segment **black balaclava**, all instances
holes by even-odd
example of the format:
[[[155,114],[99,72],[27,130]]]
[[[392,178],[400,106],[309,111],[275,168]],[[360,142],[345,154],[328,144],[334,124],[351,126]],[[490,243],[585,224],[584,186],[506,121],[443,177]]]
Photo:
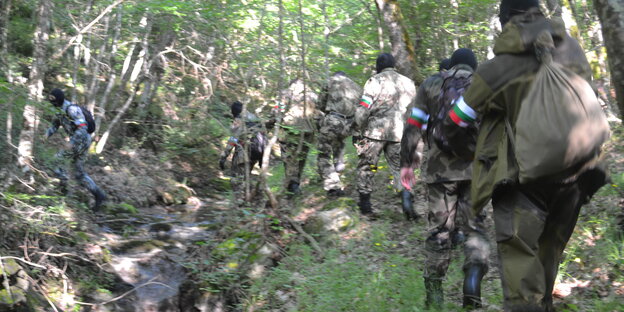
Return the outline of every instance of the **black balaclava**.
[[[446,59],[441,60],[439,64],[439,71],[448,70],[451,68],[450,63],[451,65],[451,60],[450,58],[446,58]]]
[[[236,101],[231,104],[231,112],[234,118],[238,118],[242,112],[243,106],[242,102]]]
[[[382,53],[377,57],[376,64],[376,69],[377,73],[379,73],[386,68],[395,67],[395,60],[393,56],[391,54],[387,53]]]
[[[50,92],[48,100],[56,107],[60,107],[63,105],[65,98],[64,93],[61,89],[55,88]]]
[[[523,14],[531,8],[535,7],[539,8],[539,0],[502,0],[500,7],[499,19],[502,26],[503,26],[514,16],[519,14]]]
[[[465,48],[460,48],[455,51],[452,55],[450,60],[450,68],[451,68],[459,64],[464,64],[468,65],[474,69],[472,70],[476,70],[478,64],[476,58],[474,54],[471,49]]]

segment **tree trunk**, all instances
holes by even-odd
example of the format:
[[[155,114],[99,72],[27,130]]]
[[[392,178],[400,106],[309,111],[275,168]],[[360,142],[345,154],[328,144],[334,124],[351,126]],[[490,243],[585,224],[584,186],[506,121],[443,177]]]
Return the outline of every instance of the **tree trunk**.
[[[324,21],[324,48],[323,46],[324,54],[324,79],[328,82],[330,75],[330,70],[329,49],[330,21],[329,16],[327,10],[327,0],[323,0],[321,5]]]
[[[12,82],[12,76],[10,72],[10,69],[8,57],[8,28],[11,6],[12,0],[0,0],[0,72],[6,76],[7,81]]]
[[[49,37],[51,4],[50,0],[40,0],[37,10],[37,24],[34,35],[34,58],[30,74],[28,86],[30,96],[33,101],[41,101],[43,93],[43,81],[46,70],[46,54],[47,44]],[[32,165],[33,149],[34,142],[37,125],[36,112],[36,108],[32,103],[28,103],[24,108],[23,117],[24,118],[23,125],[20,135],[18,151],[18,164],[24,172],[29,171]]]
[[[420,83],[422,79],[417,69],[415,51],[404,24],[399,4],[397,0],[376,0],[377,7],[381,14],[388,29],[389,34],[392,47],[392,55],[395,57],[397,70],[402,74],[414,80],[416,83]]]
[[[616,94],[620,116],[624,119],[624,55],[621,54],[624,49],[624,3],[620,0],[594,0],[594,6],[596,10],[602,26],[603,37],[607,50],[609,66],[611,71],[612,81],[612,85]]]
[[[106,49],[107,45],[106,40],[102,40],[100,48],[98,53],[96,59],[90,72],[91,76],[87,86],[89,86],[86,93],[86,106],[89,110],[93,112],[95,108],[96,102],[96,98],[99,87],[100,66],[104,60],[106,56]],[[104,29],[106,33],[109,28],[109,17],[107,16],[104,20]]]
[[[146,109],[151,103],[151,101],[156,92],[165,71],[165,63],[162,61],[164,57],[162,53],[166,48],[172,44],[176,37],[176,32],[172,29],[165,29],[160,32],[158,44],[155,47],[153,55],[144,68],[145,72],[148,73],[149,79],[145,82],[139,105],[139,118],[142,119],[146,114]]]
[[[584,42],[579,25],[576,18],[575,9],[575,3],[568,0],[563,0],[562,14],[562,18],[564,21],[566,29],[571,36],[578,40],[579,44],[583,47],[585,47]]]
[[[114,70],[113,58],[116,54],[118,49],[118,38],[119,40],[122,24],[122,9],[118,8],[116,16],[116,20],[113,37],[111,41],[111,45],[109,53],[107,55],[106,63],[109,64],[109,77],[107,85],[105,90],[100,100],[99,106],[99,111],[94,111],[95,115],[96,131],[100,128],[102,120],[105,116],[106,112],[106,108],[108,103],[108,98],[111,93],[116,81],[117,81],[117,76]]]
[[[548,10],[550,15],[558,17],[562,17],[562,7],[560,1],[561,0],[546,0],[546,6]]]
[[[134,64],[132,72],[129,74],[130,90],[130,95],[115,117],[113,119],[109,125],[96,146],[96,153],[99,154],[103,151],[111,132],[116,125],[120,122],[121,118],[129,108],[135,98],[137,91],[137,87],[139,83],[138,79],[141,73],[145,74],[143,65],[146,61],[149,49],[149,45],[148,40],[151,33],[153,20],[152,19],[152,15],[148,13],[142,20],[141,24],[144,25],[145,31],[141,44],[142,47],[137,60]]]

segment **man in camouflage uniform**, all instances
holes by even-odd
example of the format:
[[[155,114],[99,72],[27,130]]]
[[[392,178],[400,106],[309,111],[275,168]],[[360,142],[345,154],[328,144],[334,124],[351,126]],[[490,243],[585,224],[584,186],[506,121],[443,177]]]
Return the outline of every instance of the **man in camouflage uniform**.
[[[450,153],[442,151],[433,141],[431,134],[427,129],[430,117],[440,111],[440,97],[445,80],[450,84],[452,79],[462,77],[469,79],[477,65],[475,56],[470,49],[459,49],[453,53],[450,62],[451,70],[439,72],[427,78],[419,88],[414,105],[410,108],[401,148],[401,181],[406,188],[410,189],[415,182],[414,172],[420,160],[416,150],[420,138],[423,137],[426,144],[425,158],[422,168],[422,179],[427,185],[428,219],[428,237],[424,244],[426,254],[424,275],[426,291],[426,305],[440,307],[443,302],[442,282],[449,267],[452,245],[463,241],[462,233],[466,233],[468,238],[464,245],[464,307],[469,308],[481,305],[480,298],[480,282],[488,267],[489,245],[485,237],[483,226],[483,216],[474,219],[470,217],[470,200],[469,196],[471,173],[471,161],[462,159]]]
[[[59,178],[63,192],[67,191],[68,176],[65,167],[67,162],[71,162],[73,166],[75,179],[81,182],[95,198],[95,203],[93,210],[98,212],[106,198],[104,193],[84,170],[84,163],[92,140],[91,136],[87,131],[87,122],[81,108],[65,99],[64,92],[59,89],[53,89],[49,95],[49,101],[61,112],[57,112],[54,120],[52,126],[47,129],[46,134],[46,138],[48,138],[58,131],[61,126],[70,137],[71,148],[68,150],[59,150],[52,161],[55,175]]]
[[[324,113],[324,117],[320,120],[319,125],[318,148],[319,152],[317,160],[320,175],[324,182],[324,188],[328,193],[329,196],[340,196],[344,195],[343,184],[341,183],[339,174],[344,168],[345,138],[351,135],[352,125],[355,111],[357,103],[362,91],[358,85],[346,76],[344,72],[340,71],[335,73],[330,79],[327,86],[323,90],[319,101],[317,107],[320,112]]]
[[[391,54],[383,53],[376,59],[376,66],[377,74],[371,77],[365,84],[359,105],[356,110],[355,119],[357,128],[361,133],[362,138],[356,146],[359,155],[357,186],[359,194],[359,207],[362,214],[369,215],[373,213],[370,198],[373,188],[373,181],[380,155],[383,151],[395,180],[394,186],[402,195],[403,211],[408,220],[418,218],[412,207],[412,196],[410,192],[403,188],[399,180],[401,137],[403,133],[404,123],[403,117],[408,107],[416,97],[416,89],[414,83],[411,79],[400,74],[395,69],[395,60]]]
[[[256,164],[262,165],[261,160],[263,148],[266,143],[266,138],[261,128],[261,120],[253,113],[246,111],[243,116],[243,104],[236,100],[231,106],[231,112],[234,119],[230,127],[231,136],[228,140],[226,147],[221,154],[219,164],[221,169],[224,170],[226,161],[233,149],[234,151],[230,172],[232,189],[237,194],[244,194],[245,164],[245,154],[247,153],[249,169],[251,171]],[[246,151],[245,147],[250,144],[249,148]]]
[[[285,185],[288,192],[293,195],[300,195],[300,189],[301,179],[310,147],[313,143],[315,126],[314,125],[314,120],[318,113],[315,103],[317,102],[318,96],[307,88],[301,79],[296,79],[290,83],[289,87],[282,91],[282,99],[284,103],[279,104],[284,111],[284,115],[281,121],[282,133],[279,139],[282,157],[285,169]]]
[[[478,212],[492,199],[504,300],[504,311],[553,311],[552,293],[562,253],[574,229],[582,205],[588,201],[598,188],[605,184],[606,175],[599,160],[586,163],[580,171],[565,180],[520,184],[518,177],[519,170],[507,128],[514,129],[523,100],[528,94],[540,65],[534,53],[535,36],[545,30],[550,33],[555,44],[553,49],[545,52],[552,54],[553,61],[571,70],[591,82],[591,71],[583,50],[577,42],[565,32],[563,21],[557,18],[550,19],[541,14],[538,0],[503,0],[500,7],[500,21],[504,27],[494,46],[495,57],[480,66],[473,78],[471,86],[458,103],[463,103],[463,114],[473,114],[481,119],[473,167],[472,193],[473,209]]]

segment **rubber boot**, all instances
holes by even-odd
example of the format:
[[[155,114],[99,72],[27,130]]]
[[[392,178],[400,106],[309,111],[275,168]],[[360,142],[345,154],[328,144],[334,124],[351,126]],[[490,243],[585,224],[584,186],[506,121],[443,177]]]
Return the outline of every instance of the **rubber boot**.
[[[301,193],[300,186],[299,188],[299,183],[292,181],[291,181],[288,186],[287,189],[291,196],[300,195]]]
[[[483,266],[478,265],[474,265],[465,270],[465,275],[463,287],[463,307],[469,309],[479,308],[482,306],[481,297],[481,282],[485,274],[485,270]]]
[[[95,203],[93,209],[94,212],[100,212],[101,207],[103,203],[107,200],[105,193],[98,188],[93,194],[95,198]]]
[[[416,213],[413,209],[412,198],[412,194],[407,190],[403,190],[401,196],[402,194],[402,209],[405,216],[408,221],[412,220],[416,221],[418,219],[418,215]]]
[[[425,279],[426,299],[425,304],[427,309],[432,308],[437,309],[441,307],[444,302],[444,298],[442,284],[442,279],[426,278]]]
[[[364,215],[372,215],[373,213],[372,209],[372,205],[370,201],[371,194],[367,194],[361,193],[359,195],[359,201],[358,206],[359,204],[360,212]]]
[[[341,197],[346,195],[344,191],[340,189],[330,189],[327,193],[328,197]]]

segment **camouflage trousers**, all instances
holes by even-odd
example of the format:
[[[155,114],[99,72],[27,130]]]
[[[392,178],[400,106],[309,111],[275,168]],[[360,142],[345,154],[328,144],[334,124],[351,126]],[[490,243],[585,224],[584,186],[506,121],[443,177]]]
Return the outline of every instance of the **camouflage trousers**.
[[[74,178],[77,180],[94,195],[99,191],[98,187],[84,169],[84,164],[88,150],[91,144],[91,137],[84,128],[79,128],[70,139],[71,149],[67,150],[59,150],[52,161],[53,170],[56,176],[61,182],[61,187],[66,188],[69,178],[66,169],[67,166],[70,162],[73,167]]]
[[[307,157],[310,147],[313,143],[314,133],[310,132],[303,132],[303,138],[302,145],[299,151],[299,142],[301,138],[301,134],[289,131],[285,131],[285,136],[280,141],[281,154],[285,170],[285,186],[287,186],[291,183],[295,183],[300,184]]]
[[[234,153],[232,157],[232,165],[230,171],[230,179],[232,190],[236,195],[238,197],[242,199],[244,198],[245,188],[245,160],[244,147],[239,145],[235,147]],[[250,160],[249,167],[250,172],[256,164],[257,161],[254,162]],[[253,183],[250,178],[250,182],[253,186]],[[251,179],[251,173],[250,176]]]
[[[486,272],[488,268],[488,260],[490,248],[484,231],[483,222],[485,218],[483,213],[475,218],[471,216],[471,208],[469,196],[470,192],[470,181],[458,181],[454,182],[432,183],[427,185],[428,215],[429,233],[425,243],[425,251],[426,255],[424,277],[430,279],[443,279],[446,274],[451,260],[452,236],[457,229],[463,231],[466,236],[466,240],[463,245],[464,256],[464,270],[474,266],[482,266]]]
[[[377,171],[377,165],[382,152],[384,153],[387,162],[390,168],[393,178],[392,184],[397,191],[403,190],[400,180],[400,142],[381,141],[367,138],[363,138],[356,146],[359,158],[357,170],[358,177],[357,180],[357,189],[359,193],[368,194],[372,193],[374,185],[373,180],[374,176]]]
[[[317,163],[320,176],[323,180],[324,188],[327,191],[334,189],[344,189],[338,171],[342,171],[344,164],[345,140],[350,134],[352,119],[348,119],[332,115],[328,115],[321,121],[318,139],[318,147],[319,153],[317,157]]]
[[[501,264],[501,275],[503,290],[505,311],[552,311],[552,293],[563,251],[575,227],[580,209],[587,197],[577,183],[566,185],[554,184],[537,187],[519,186],[510,186],[495,190],[492,200],[499,257]]]

